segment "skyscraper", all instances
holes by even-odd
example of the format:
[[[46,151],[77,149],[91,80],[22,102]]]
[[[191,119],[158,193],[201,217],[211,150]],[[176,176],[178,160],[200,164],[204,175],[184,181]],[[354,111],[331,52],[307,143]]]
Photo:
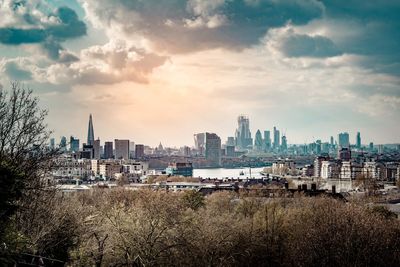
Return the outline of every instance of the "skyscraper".
[[[264,150],[266,150],[266,151],[270,149],[271,147],[271,138],[270,131],[266,130],[265,132],[264,130]]]
[[[194,134],[194,137],[195,149],[198,150],[199,154],[202,155],[204,154],[205,140],[205,133],[197,133],[199,134]]]
[[[93,127],[92,114],[90,114],[88,127],[87,144],[88,145],[93,145],[94,139],[94,131]]]
[[[339,133],[338,137],[339,149],[342,148],[350,148],[349,138],[349,134],[346,132],[342,133]]]
[[[263,142],[262,135],[260,130],[257,130],[255,137],[255,140],[254,147],[256,150],[261,151],[263,147]]]
[[[282,138],[281,146],[281,150],[284,152],[287,151],[287,139],[285,135],[283,135]]]
[[[144,145],[142,144],[136,144],[135,149],[135,158],[138,159],[144,157]]]
[[[78,152],[80,147],[80,140],[72,136],[70,136],[70,151],[73,152]]]
[[[226,146],[235,146],[235,138],[233,137],[228,137],[227,139]]]
[[[240,149],[246,149],[252,146],[253,142],[251,135],[249,124],[249,118],[241,114],[238,118],[238,128],[236,129],[235,138],[236,146]]]
[[[132,160],[135,156],[135,142],[133,142],[131,141],[129,145],[129,151],[130,149],[129,154],[129,156]]]
[[[115,142],[115,159],[121,159],[128,160],[129,158],[129,140],[125,140],[115,139],[114,144]]]
[[[105,142],[104,149],[104,157],[105,159],[109,159],[113,158],[113,142]]]
[[[100,153],[101,155],[100,148],[100,140],[99,138],[96,140],[94,140],[93,145],[93,154],[94,152],[93,158],[96,159],[100,159]]]
[[[65,136],[62,136],[60,142],[59,146],[61,151],[64,152],[66,152],[67,148],[67,140]]]
[[[278,128],[274,127],[273,129],[274,137],[274,141],[273,145],[274,149],[276,149],[280,147],[280,131],[276,129]]]
[[[360,132],[357,132],[356,141],[356,147],[359,149],[361,149],[361,137]]]
[[[205,141],[205,156],[209,163],[211,167],[217,167],[221,165],[221,140],[219,136],[214,133],[205,133],[206,138]]]

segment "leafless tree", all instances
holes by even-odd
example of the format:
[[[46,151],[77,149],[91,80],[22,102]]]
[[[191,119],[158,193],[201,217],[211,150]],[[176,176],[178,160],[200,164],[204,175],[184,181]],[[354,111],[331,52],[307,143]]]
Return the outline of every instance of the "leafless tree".
[[[58,152],[47,147],[49,137],[51,132],[47,130],[47,125],[44,121],[48,112],[40,107],[38,98],[33,96],[33,92],[18,82],[10,82],[10,90],[0,89],[0,219],[1,223],[0,228],[0,240],[10,248],[10,244],[15,238],[5,239],[6,229],[9,226],[8,222],[16,212],[21,213],[30,210],[32,203],[39,203],[36,201],[42,190],[47,190],[46,185],[48,181],[46,175],[50,167],[51,160]],[[18,231],[16,223],[13,223],[11,232]]]

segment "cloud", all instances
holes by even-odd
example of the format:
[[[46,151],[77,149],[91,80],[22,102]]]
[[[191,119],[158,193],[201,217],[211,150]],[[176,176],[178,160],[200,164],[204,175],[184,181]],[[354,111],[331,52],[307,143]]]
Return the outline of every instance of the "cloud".
[[[42,2],[32,1],[32,3],[25,1],[1,1],[0,6],[3,16],[0,20],[0,43],[7,45],[36,44],[40,45],[50,59],[56,60],[60,59],[60,55],[61,51],[65,50],[60,43],[66,40],[79,37],[86,35],[87,28],[85,23],[79,19],[75,11],[67,7],[59,7],[53,12],[46,13],[41,10]]]
[[[32,74],[30,71],[23,69],[17,63],[13,61],[10,61],[4,64],[4,72],[10,79],[17,80],[31,80],[32,78]]]
[[[78,84],[109,84],[120,83],[124,81],[133,81],[139,83],[147,83],[149,74],[156,68],[164,64],[167,59],[167,57],[145,52],[132,46],[128,45],[123,41],[113,41],[101,46],[93,46],[83,50],[77,56],[63,52],[59,55],[63,62],[58,61],[54,63],[40,67],[36,63],[34,58],[17,58],[0,61],[0,69],[10,78],[20,80],[29,80],[41,84],[66,85],[70,86]]]
[[[277,50],[287,57],[301,57],[324,58],[338,56],[342,54],[340,50],[330,39],[323,36],[317,35],[312,36],[304,34],[297,34],[290,28],[286,28],[275,30],[270,31],[266,38],[268,43],[269,43]]]
[[[320,35],[330,39],[342,53],[352,55],[359,56],[359,66],[378,72],[396,75],[400,75],[400,49],[400,22],[398,15],[400,12],[400,2],[393,0],[371,1],[367,2],[359,0],[350,0],[346,2],[345,9],[341,1],[328,0],[324,0],[320,2],[324,7],[324,15],[320,18],[303,25],[297,25],[293,26],[293,30],[297,34],[309,35],[313,36]]]
[[[322,15],[322,5],[317,1],[310,0],[298,1],[291,1],[287,0],[279,1],[270,0],[260,1],[202,0],[191,0],[187,1],[183,0],[170,1],[149,0],[143,1],[137,0],[129,1],[119,0],[115,1],[99,0],[82,0],[87,17],[95,26],[107,29],[109,37],[117,35],[121,38],[130,39],[145,40],[157,51],[166,51],[172,53],[184,53],[215,48],[223,48],[237,50],[257,44],[259,40],[270,28],[283,26],[289,21],[295,25],[304,24]]]

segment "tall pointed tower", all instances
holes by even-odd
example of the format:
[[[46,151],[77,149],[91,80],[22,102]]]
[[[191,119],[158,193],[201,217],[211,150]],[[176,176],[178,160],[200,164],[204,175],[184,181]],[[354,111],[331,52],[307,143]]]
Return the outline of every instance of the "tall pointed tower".
[[[92,118],[92,114],[90,114],[89,120],[88,129],[87,144],[89,145],[93,145],[94,141],[94,134]]]

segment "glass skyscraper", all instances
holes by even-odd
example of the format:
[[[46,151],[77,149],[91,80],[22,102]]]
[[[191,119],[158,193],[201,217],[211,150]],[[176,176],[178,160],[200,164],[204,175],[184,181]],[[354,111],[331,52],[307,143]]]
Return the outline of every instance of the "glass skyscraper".
[[[94,131],[93,127],[92,114],[90,114],[88,127],[87,144],[88,145],[93,145],[94,141]]]
[[[240,149],[246,149],[252,146],[253,142],[251,135],[249,124],[249,119],[247,116],[241,115],[238,118],[238,127],[236,131],[235,136],[236,146]]]

